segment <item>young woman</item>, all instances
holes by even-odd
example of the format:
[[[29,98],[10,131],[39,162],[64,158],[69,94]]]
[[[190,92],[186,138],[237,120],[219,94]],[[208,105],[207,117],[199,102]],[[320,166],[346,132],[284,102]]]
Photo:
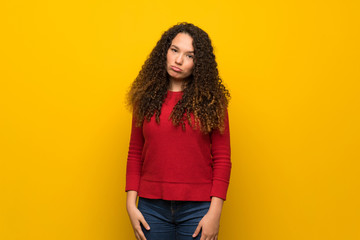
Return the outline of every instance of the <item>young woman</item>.
[[[127,208],[128,214],[137,239],[158,240],[191,240],[195,239],[206,240],[213,240],[217,239],[222,208],[228,188],[231,168],[229,122],[227,109],[230,95],[219,76],[212,45],[207,33],[190,23],[183,22],[173,26],[164,33],[147,59],[128,93],[128,103],[133,113],[126,174]],[[138,206],[135,205],[138,197]]]

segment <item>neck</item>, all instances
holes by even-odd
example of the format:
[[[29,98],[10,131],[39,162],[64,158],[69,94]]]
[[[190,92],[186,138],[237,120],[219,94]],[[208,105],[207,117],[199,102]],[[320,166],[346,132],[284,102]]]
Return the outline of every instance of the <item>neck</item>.
[[[186,85],[186,83],[188,79],[178,79],[170,78],[169,87],[167,88],[171,91],[183,91]]]

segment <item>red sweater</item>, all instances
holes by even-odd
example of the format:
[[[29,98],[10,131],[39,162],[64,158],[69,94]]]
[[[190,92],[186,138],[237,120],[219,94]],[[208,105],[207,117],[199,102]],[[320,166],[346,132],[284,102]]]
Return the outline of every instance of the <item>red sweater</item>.
[[[225,130],[223,134],[216,130],[209,134],[202,134],[199,129],[194,130],[186,120],[186,129],[184,132],[181,126],[175,127],[168,118],[174,106],[182,96],[184,92],[178,92],[168,91],[166,98],[162,106],[160,117],[160,125],[157,124],[153,115],[150,122],[144,121],[142,127],[135,127],[134,116],[132,119],[132,127],[127,162],[125,191],[134,190],[138,192],[138,196],[146,198],[157,199],[185,201],[210,201],[212,196],[215,196],[226,200],[226,195],[229,183],[231,167],[230,152],[230,141],[228,113],[226,109],[225,122]],[[192,121],[194,119],[193,113],[191,114]]]

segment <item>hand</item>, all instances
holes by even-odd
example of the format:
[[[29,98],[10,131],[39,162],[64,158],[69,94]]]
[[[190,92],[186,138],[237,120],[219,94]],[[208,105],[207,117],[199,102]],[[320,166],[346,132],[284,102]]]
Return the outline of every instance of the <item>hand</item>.
[[[127,207],[128,214],[135,234],[137,240],[146,240],[146,238],[142,230],[140,223],[146,228],[144,229],[150,230],[150,227],[146,221],[142,214],[136,206],[137,205],[132,205]]]
[[[199,233],[202,228],[201,240],[217,240],[217,238],[219,230],[220,219],[220,215],[209,212],[202,218],[202,219],[199,223],[192,237],[196,237]]]

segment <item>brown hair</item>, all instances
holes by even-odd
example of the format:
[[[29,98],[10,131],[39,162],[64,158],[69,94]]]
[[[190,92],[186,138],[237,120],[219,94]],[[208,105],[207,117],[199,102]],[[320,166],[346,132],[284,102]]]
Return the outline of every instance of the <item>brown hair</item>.
[[[158,42],[143,65],[138,75],[132,84],[127,94],[127,105],[133,108],[133,113],[136,120],[137,126],[141,126],[144,120],[150,121],[154,114],[157,123],[161,122],[159,118],[163,101],[166,97],[169,83],[169,76],[166,69],[167,52],[175,36],[180,32],[189,34],[193,38],[194,56],[195,54],[193,71],[189,79],[185,84],[182,97],[174,107],[169,117],[172,121],[173,125],[177,126],[181,124],[183,129],[185,129],[185,121],[188,120],[190,126],[194,128],[198,125],[201,131],[205,133],[209,133],[215,129],[219,129],[221,133],[224,128],[224,122],[225,114],[230,98],[230,94],[223,84],[219,75],[211,41],[207,33],[198,27],[190,23],[183,22],[173,26],[162,34],[161,38]],[[190,113],[194,114],[195,123],[193,124],[190,117]]]

